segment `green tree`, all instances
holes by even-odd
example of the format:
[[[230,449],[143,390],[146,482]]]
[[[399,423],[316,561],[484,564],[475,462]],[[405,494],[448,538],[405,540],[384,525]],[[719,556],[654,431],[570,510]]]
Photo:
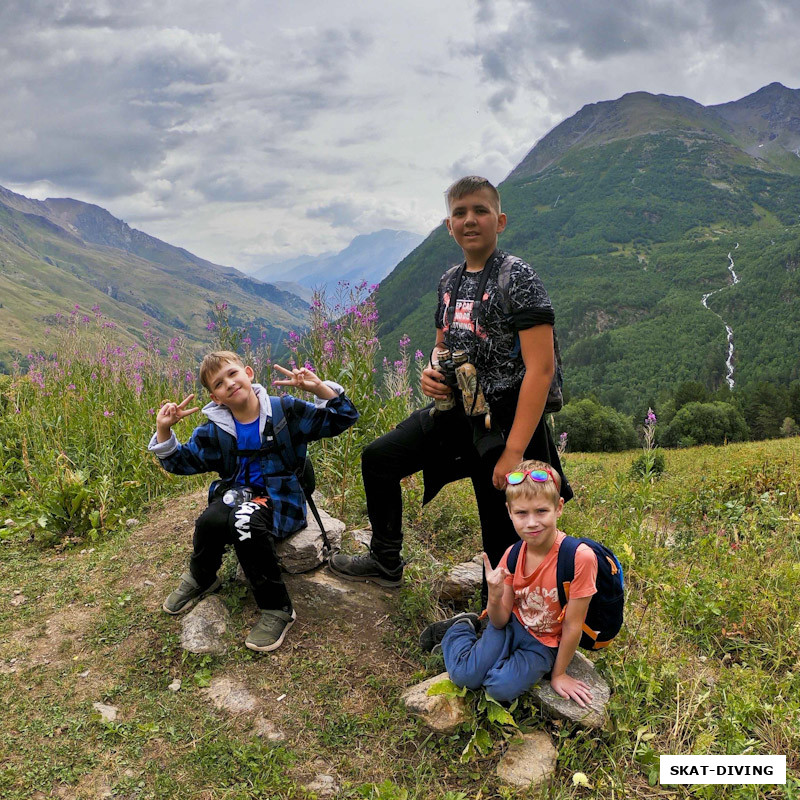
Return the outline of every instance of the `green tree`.
[[[556,417],[555,427],[558,432],[565,431],[568,435],[569,449],[576,451],[600,451],[611,452],[624,450],[637,446],[637,436],[633,423],[630,418],[612,408],[602,405],[591,399],[582,399],[569,402]]]
[[[748,429],[746,421],[740,411],[732,405],[720,402],[690,402],[678,411],[666,429],[661,439],[662,444],[669,447],[683,447],[704,444],[722,444],[726,442],[745,441],[748,437]]]

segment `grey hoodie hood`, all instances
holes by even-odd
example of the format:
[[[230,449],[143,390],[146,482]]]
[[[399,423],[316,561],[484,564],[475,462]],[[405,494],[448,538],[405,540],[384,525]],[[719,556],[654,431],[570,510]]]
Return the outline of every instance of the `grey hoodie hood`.
[[[230,410],[224,406],[212,401],[203,407],[202,412],[208,419],[222,429],[236,438],[236,429],[235,420]],[[259,423],[259,432],[263,432],[266,422],[271,416],[271,407],[268,392],[261,384],[253,383],[252,388],[258,398],[260,406]]]

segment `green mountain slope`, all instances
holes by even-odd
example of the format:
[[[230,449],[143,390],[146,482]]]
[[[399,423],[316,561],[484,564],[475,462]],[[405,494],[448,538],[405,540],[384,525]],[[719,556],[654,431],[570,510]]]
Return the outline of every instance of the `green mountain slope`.
[[[179,333],[191,346],[203,349],[211,338],[206,328],[214,302],[227,302],[232,323],[264,331],[268,342],[280,343],[288,330],[304,323],[308,307],[300,298],[252,278],[232,268],[215,265],[127,226],[99,207],[68,199],[33,201],[0,187],[0,369],[8,368],[13,353],[47,349],[47,326],[56,313],[71,310],[76,303],[86,310],[96,304],[122,327],[122,339],[140,340],[144,319],[158,335],[168,339]]]
[[[638,93],[586,107],[545,136],[499,187],[509,222],[500,246],[529,260],[540,273],[553,300],[565,366],[567,390],[573,395],[591,394],[624,410],[638,409],[649,397],[684,380],[699,380],[713,389],[726,383],[727,325],[733,329],[735,384],[766,380],[784,383],[800,377],[796,355],[800,341],[800,307],[797,265],[800,256],[800,128],[800,92],[773,84],[739,101],[707,108],[687,99]],[[461,256],[443,229],[437,230],[384,280],[378,294],[382,343],[392,356],[400,335],[410,334],[413,346],[425,350],[432,345],[436,282],[445,268]],[[739,282],[733,287],[727,253],[731,252]],[[722,289],[708,299],[708,309],[701,304],[703,295]]]

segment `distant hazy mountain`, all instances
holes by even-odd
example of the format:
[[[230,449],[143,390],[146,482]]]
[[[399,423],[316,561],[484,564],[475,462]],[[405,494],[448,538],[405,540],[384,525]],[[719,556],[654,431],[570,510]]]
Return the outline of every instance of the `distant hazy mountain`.
[[[210,336],[206,328],[214,302],[227,302],[232,324],[248,324],[265,331],[270,342],[280,343],[288,330],[304,323],[308,305],[295,295],[266,284],[235,269],[214,264],[132,228],[102,208],[72,199],[32,200],[0,187],[0,370],[9,363],[9,353],[47,348],[46,328],[55,313],[71,309],[76,303],[86,310],[95,304],[120,324],[123,337],[140,338],[145,317],[156,332],[168,339],[178,333],[190,343],[206,343]]]
[[[309,288],[325,288],[329,293],[335,291],[339,281],[359,282],[364,280],[371,284],[378,283],[409,253],[425,238],[412,232],[384,229],[376,232],[355,237],[347,247],[338,253],[326,253],[316,257],[301,257],[265,267],[253,273],[254,277],[272,282],[285,281],[298,283]]]
[[[800,377],[800,97],[800,92],[775,83],[735,102],[706,107],[690,99],[636,92],[615,100],[589,104],[544,136],[499,187],[509,221],[499,246],[527,259],[541,275],[553,301],[565,368],[565,387],[574,395],[591,394],[619,408],[638,411],[660,392],[686,380],[700,381],[711,389],[725,385],[729,359],[736,386],[763,380],[786,384]],[[387,356],[395,355],[399,337],[409,333],[414,347],[427,351],[433,343],[432,315],[437,282],[444,269],[462,256],[441,226],[382,282],[377,299],[381,319],[380,336]],[[726,326],[732,331],[733,355],[729,353]]]

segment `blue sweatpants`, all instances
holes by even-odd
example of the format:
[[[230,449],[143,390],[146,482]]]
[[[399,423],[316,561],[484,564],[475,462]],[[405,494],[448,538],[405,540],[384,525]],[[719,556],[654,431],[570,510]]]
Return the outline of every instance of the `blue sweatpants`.
[[[506,626],[501,629],[495,628],[490,621],[482,636],[478,638],[472,626],[465,622],[458,622],[448,629],[441,643],[446,668],[454,684],[475,690],[483,686],[491,697],[500,702],[509,702],[522,694],[551,670],[556,658],[557,648],[544,645],[528,632],[513,614]]]

